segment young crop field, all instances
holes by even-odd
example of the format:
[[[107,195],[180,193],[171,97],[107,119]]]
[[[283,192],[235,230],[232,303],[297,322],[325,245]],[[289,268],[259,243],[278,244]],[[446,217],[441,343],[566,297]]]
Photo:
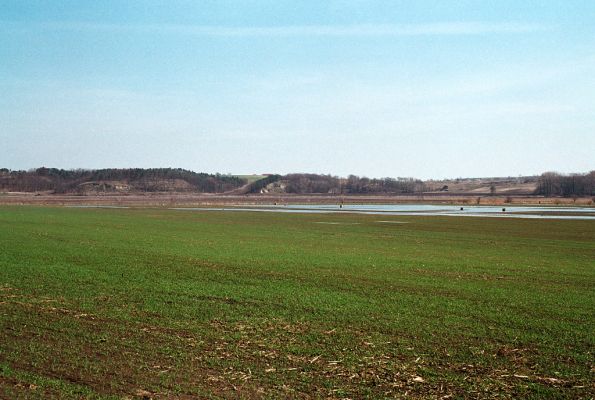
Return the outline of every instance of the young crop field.
[[[592,398],[595,394],[594,379],[595,311],[595,223],[588,221],[458,217],[392,216],[345,214],[293,214],[254,212],[180,211],[160,209],[89,209],[4,206],[0,208],[0,398],[70,398],[74,399],[169,398],[371,399],[394,398]]]

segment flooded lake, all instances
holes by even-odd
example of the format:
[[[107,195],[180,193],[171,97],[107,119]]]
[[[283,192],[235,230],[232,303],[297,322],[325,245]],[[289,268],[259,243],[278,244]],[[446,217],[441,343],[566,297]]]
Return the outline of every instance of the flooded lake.
[[[511,206],[470,206],[448,205],[410,204],[384,204],[362,205],[324,205],[292,204],[290,205],[267,205],[244,207],[170,208],[174,210],[215,211],[252,211],[298,213],[349,213],[405,216],[409,215],[426,216],[447,216],[492,217],[551,219],[595,220],[595,208],[591,207]]]

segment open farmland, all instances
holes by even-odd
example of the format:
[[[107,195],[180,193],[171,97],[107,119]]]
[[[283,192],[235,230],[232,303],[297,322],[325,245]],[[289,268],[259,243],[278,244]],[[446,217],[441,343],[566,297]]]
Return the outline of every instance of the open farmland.
[[[202,212],[155,209],[77,209],[25,206],[0,206],[0,398],[358,398],[590,398],[594,396],[595,294],[595,223],[590,221],[359,215],[355,214],[289,214],[258,212]]]

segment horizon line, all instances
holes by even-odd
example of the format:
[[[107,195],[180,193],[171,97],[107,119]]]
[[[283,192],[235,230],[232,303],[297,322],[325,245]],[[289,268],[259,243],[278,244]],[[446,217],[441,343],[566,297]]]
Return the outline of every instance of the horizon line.
[[[587,175],[595,172],[595,169],[589,169],[586,171],[579,171],[568,172],[557,170],[546,170],[539,173],[511,175],[471,176],[426,177],[416,176],[373,176],[351,173],[345,175],[320,172],[308,172],[302,171],[296,172],[256,173],[208,172],[205,170],[198,170],[181,167],[104,167],[98,168],[76,167],[71,168],[51,167],[44,166],[21,169],[16,169],[0,166],[0,171],[5,170],[12,172],[32,172],[41,169],[52,169],[68,171],[85,171],[89,172],[101,170],[127,170],[140,169],[144,170],[157,169],[183,170],[194,173],[201,174],[229,176],[254,176],[277,175],[283,176],[292,175],[310,175],[329,176],[340,179],[347,179],[351,176],[355,176],[359,178],[378,179],[413,179],[423,181],[439,181],[456,180],[485,179],[515,178],[513,179],[539,177],[546,174],[557,174],[563,176],[572,176]]]

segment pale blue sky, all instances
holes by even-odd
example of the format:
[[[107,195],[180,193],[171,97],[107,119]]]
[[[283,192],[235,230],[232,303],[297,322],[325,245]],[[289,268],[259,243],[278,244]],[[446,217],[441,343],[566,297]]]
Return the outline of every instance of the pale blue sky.
[[[142,1],[17,1],[0,1],[0,167],[20,169],[42,166],[69,168],[134,167],[181,167],[199,171],[228,173],[305,172],[429,178],[534,174],[549,170],[574,172],[595,170],[595,1],[443,1]]]

